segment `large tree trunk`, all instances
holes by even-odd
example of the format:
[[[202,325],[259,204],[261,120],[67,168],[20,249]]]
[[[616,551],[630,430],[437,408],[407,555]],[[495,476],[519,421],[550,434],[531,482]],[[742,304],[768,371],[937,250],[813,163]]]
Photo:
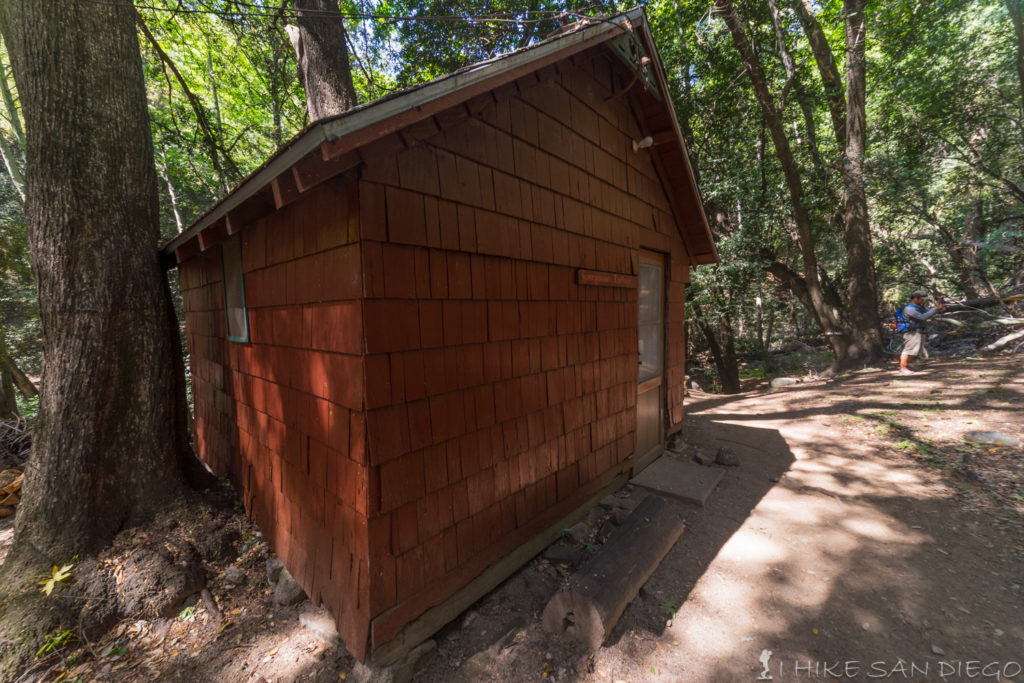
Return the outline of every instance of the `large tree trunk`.
[[[816,246],[809,213],[805,204],[804,193],[798,167],[795,160],[778,111],[775,107],[763,69],[746,35],[743,25],[730,0],[716,0],[716,9],[725,21],[732,35],[734,43],[750,76],[756,97],[761,107],[764,120],[780,162],[789,194],[805,274],[803,279],[809,308],[820,323],[833,351],[836,367],[846,366],[849,343],[842,329],[842,312],[826,301],[819,279]]]
[[[169,290],[158,260],[158,194],[134,10],[130,0],[48,2],[7,0],[0,5],[0,24],[7,43],[25,118],[27,139],[26,216],[33,269],[37,280],[43,337],[43,391],[33,447],[33,466],[26,473],[25,494],[17,517],[12,558],[44,557],[56,565],[106,544],[119,529],[146,518],[184,490],[181,463],[188,455],[182,363]]]
[[[846,62],[846,121],[847,125],[846,146],[842,167],[845,192],[845,242],[847,250],[848,300],[847,310],[850,318],[849,348],[847,366],[864,365],[882,358],[881,325],[877,303],[877,294],[867,201],[864,183],[864,155],[866,144],[865,80],[866,63],[865,50],[866,25],[864,13],[865,0],[844,0],[847,57]]]
[[[297,16],[295,26],[289,25],[286,29],[296,54],[299,78],[305,89],[310,120],[314,121],[342,113],[355,106],[356,100],[343,21],[336,0],[291,0]]]

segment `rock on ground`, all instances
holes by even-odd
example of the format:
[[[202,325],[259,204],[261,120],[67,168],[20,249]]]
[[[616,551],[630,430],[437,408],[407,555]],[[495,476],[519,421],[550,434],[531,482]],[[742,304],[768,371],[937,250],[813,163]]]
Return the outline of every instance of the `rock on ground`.
[[[266,563],[266,570],[268,583],[272,585],[277,583],[284,567],[283,563],[278,556],[267,558]]]
[[[307,598],[302,588],[294,579],[287,569],[283,568],[280,573],[278,581],[274,589],[273,597],[276,604],[283,606],[288,606],[296,604]]]
[[[734,467],[740,465],[740,460],[738,455],[735,450],[728,446],[721,446],[716,453],[715,462],[720,465]]]
[[[327,610],[323,608],[318,608],[310,604],[299,614],[299,621],[302,626],[329,644],[334,645],[339,642],[339,635],[337,629],[336,622],[332,614]]]

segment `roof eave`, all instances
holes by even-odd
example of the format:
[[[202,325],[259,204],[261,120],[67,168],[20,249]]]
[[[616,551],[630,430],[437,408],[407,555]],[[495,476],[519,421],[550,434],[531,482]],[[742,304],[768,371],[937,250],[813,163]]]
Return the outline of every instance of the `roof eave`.
[[[358,143],[349,147],[354,148],[433,114],[438,102],[443,102],[446,108],[474,97],[480,85],[487,84],[489,89],[518,78],[523,67],[541,68],[542,64],[557,61],[589,47],[610,32],[620,33],[626,31],[624,24],[642,15],[638,9],[607,20],[592,24],[535,47],[508,55],[455,74],[402,95],[337,117],[316,122],[278,151],[261,167],[215,204],[191,226],[167,242],[162,248],[164,255],[171,255],[210,226],[219,221],[323,144],[358,138]],[[378,125],[397,119],[404,113],[413,113],[391,127]],[[377,126],[372,136],[357,135]]]

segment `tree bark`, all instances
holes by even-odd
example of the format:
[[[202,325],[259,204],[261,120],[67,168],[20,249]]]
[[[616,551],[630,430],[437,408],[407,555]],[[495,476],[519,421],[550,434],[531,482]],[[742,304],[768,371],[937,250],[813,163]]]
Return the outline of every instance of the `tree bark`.
[[[809,295],[805,279],[779,260],[771,260],[766,268],[768,272],[791,291],[795,297],[811,314],[820,328],[822,326],[814,305]]]
[[[843,84],[831,49],[815,14],[810,0],[795,0],[794,5],[798,16],[812,49],[825,92],[829,110],[837,143],[840,149],[846,148],[846,107],[843,90]]]
[[[120,528],[145,520],[185,489],[180,467],[189,454],[182,363],[169,289],[158,259],[159,222],[157,185],[134,10],[131,0],[39,2],[32,0],[7,0],[0,5],[0,25],[7,42],[27,127],[26,217],[32,265],[37,282],[43,337],[43,391],[33,447],[33,467],[26,472],[25,494],[17,517],[12,557],[46,557],[56,564],[104,546]]]
[[[864,155],[866,143],[865,78],[866,66],[865,43],[866,35],[865,0],[844,0],[846,48],[846,118],[847,128],[845,153],[842,166],[845,195],[845,241],[847,253],[848,294],[847,309],[850,319],[849,347],[847,362],[848,366],[868,364],[882,358],[881,323],[878,311],[876,282],[867,202],[864,181]]]
[[[735,346],[735,336],[728,320],[722,316],[718,316],[715,326],[708,322],[702,311],[698,311],[698,318],[697,322],[706,340],[722,386],[722,392],[726,394],[734,394],[740,391],[739,377]]]
[[[336,0],[291,0],[296,13],[296,24],[287,26],[286,30],[296,53],[298,76],[306,92],[307,106],[311,122],[343,113],[354,106],[356,101],[344,25]]]
[[[833,351],[836,367],[844,367],[847,361],[848,344],[842,329],[840,311],[826,302],[818,276],[818,260],[815,251],[816,243],[813,232],[809,213],[805,204],[803,187],[797,166],[779,114],[774,105],[763,69],[746,35],[743,25],[730,0],[716,0],[717,11],[725,20],[751,80],[756,97],[761,107],[764,120],[780,162],[790,197],[792,211],[805,273],[803,280],[806,291],[806,300],[810,305],[809,309],[820,323]]]

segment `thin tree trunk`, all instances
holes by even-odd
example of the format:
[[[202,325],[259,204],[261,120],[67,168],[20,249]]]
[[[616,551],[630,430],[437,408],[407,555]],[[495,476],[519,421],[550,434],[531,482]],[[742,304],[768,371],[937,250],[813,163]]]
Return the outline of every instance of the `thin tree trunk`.
[[[23,204],[25,199],[24,190],[24,176],[23,167],[25,143],[25,138],[19,110],[13,96],[8,83],[8,73],[6,64],[0,59],[0,95],[3,101],[4,113],[14,135],[14,146],[0,133],[0,153],[3,157],[4,164]]]
[[[291,0],[296,13],[296,24],[287,26],[286,30],[296,53],[299,78],[305,90],[310,122],[342,113],[354,106],[356,101],[344,25],[336,0]]]
[[[966,298],[977,298],[981,296],[981,288],[985,286],[978,274],[982,272],[978,261],[976,243],[980,241],[981,236],[978,227],[981,219],[982,211],[981,202],[972,202],[965,213],[963,237],[959,244],[950,244],[950,251],[961,272],[961,281]],[[966,188],[969,197],[973,192],[969,182]]]
[[[828,183],[824,160],[821,155],[817,134],[817,130],[814,118],[814,109],[801,83],[797,81],[794,88],[795,95],[803,117],[807,136],[807,147],[822,185],[831,193],[832,188]]]
[[[159,208],[143,74],[131,0],[42,3],[35,0],[7,0],[0,5],[0,15],[25,116],[27,140],[26,217],[33,270],[37,281],[43,337],[43,391],[33,446],[33,466],[26,473],[25,494],[16,520],[14,546],[3,570],[43,557],[56,565],[105,545],[120,529],[144,520],[184,491],[182,465],[189,456],[182,362],[168,286],[158,260]]]
[[[239,175],[238,167],[228,153],[221,148],[207,118],[206,110],[197,96],[193,93],[177,67],[160,45],[156,38],[143,21],[141,15],[136,14],[137,25],[160,59],[172,72],[179,84],[196,117],[201,134],[220,184],[226,193],[230,189],[232,180]],[[226,172],[232,173],[230,179]],[[226,163],[227,169],[223,168]]]
[[[722,386],[723,393],[729,394],[738,393],[740,389],[738,374],[738,365],[736,357],[734,336],[727,320],[723,316],[718,316],[718,322],[713,326],[707,322],[705,317],[699,311],[698,316],[698,324],[706,340]]]
[[[809,308],[820,322],[832,348],[836,364],[841,367],[846,363],[848,344],[842,332],[840,312],[826,302],[818,278],[818,263],[810,216],[804,202],[804,193],[798,169],[780,116],[774,105],[762,67],[747,38],[743,25],[730,0],[716,0],[717,11],[724,18],[751,79],[757,99],[761,106],[763,117],[780,162],[790,198],[805,275],[803,279],[806,291],[806,301],[810,303]]]
[[[22,124],[20,110],[16,103],[8,82],[7,66],[0,59],[0,94],[2,97],[7,114],[8,121],[14,134],[20,148],[24,150],[26,143],[24,129]]]
[[[24,179],[22,169],[13,149],[4,134],[0,131],[0,155],[13,185],[23,204],[25,200],[24,187]]]
[[[816,17],[810,0],[794,0],[794,6],[812,50],[826,95],[829,110],[837,143],[840,149],[846,148],[846,107],[842,81],[831,49],[823,31]]]
[[[207,39],[207,73],[212,94],[217,136],[219,142],[223,147],[224,137],[224,133],[217,84],[212,62],[212,48],[208,37]]]
[[[878,312],[877,295],[868,210],[864,181],[864,155],[866,143],[865,75],[866,71],[865,41],[866,37],[865,0],[844,0],[847,57],[846,62],[846,102],[847,142],[842,166],[845,191],[845,242],[847,251],[848,301],[847,309],[850,319],[849,347],[847,363],[851,365],[866,364],[882,358],[881,322]]]
[[[761,274],[757,272],[757,292],[755,301],[756,307],[756,325],[758,344],[758,350],[760,354],[764,355],[766,351],[763,308],[763,291]]]
[[[6,419],[18,415],[18,410],[12,373],[9,372],[8,364],[5,361],[8,356],[6,341],[4,330],[0,327],[0,419]]]
[[[31,398],[39,394],[39,390],[23,371],[18,367],[14,360],[10,357],[5,346],[0,356],[0,366],[6,374],[10,376],[14,384],[20,392],[25,398]]]
[[[176,192],[166,163],[166,155],[161,151],[160,160],[156,167],[167,188],[170,203],[175,222],[176,231],[179,233],[183,230],[183,222],[178,207]]]
[[[1024,114],[1024,2],[1021,0],[1005,0],[1014,28],[1016,40],[1016,56],[1015,63],[1018,76],[1018,84],[1021,96],[1021,109]]]
[[[797,71],[795,62],[788,49],[778,6],[776,0],[768,0],[773,26],[778,44],[780,57],[786,73],[786,79],[779,100],[780,115],[785,108],[786,100],[790,89],[797,79]]]
[[[280,82],[279,61],[276,49],[273,54],[270,78],[270,90],[273,126],[272,131],[272,140],[276,147],[280,147],[283,139],[282,122],[282,90]]]

